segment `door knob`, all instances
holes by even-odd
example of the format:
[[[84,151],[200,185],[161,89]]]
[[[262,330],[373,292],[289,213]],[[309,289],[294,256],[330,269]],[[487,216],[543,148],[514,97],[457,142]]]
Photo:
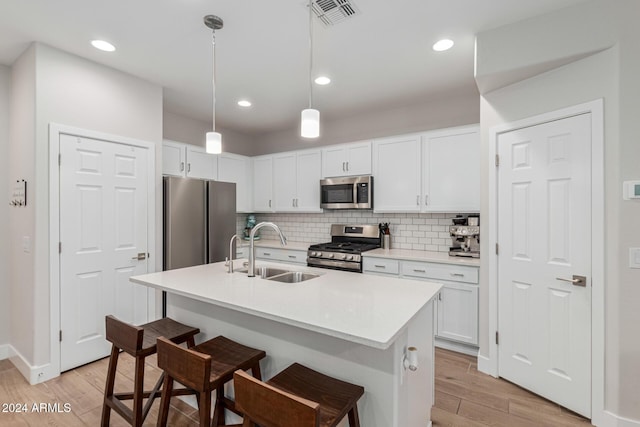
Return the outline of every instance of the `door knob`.
[[[133,260],[138,260],[138,261],[147,259],[146,258],[146,253],[138,253],[137,256],[132,257]]]
[[[571,279],[557,277],[556,280],[558,280],[572,283],[575,287],[576,286],[586,287],[586,278],[585,276],[573,275]]]

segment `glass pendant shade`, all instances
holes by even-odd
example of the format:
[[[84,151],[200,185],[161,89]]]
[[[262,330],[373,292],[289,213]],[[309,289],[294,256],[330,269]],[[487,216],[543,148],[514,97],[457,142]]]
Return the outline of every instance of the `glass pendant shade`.
[[[315,138],[319,137],[320,117],[320,112],[315,109],[304,109],[301,113],[301,136],[307,138]]]
[[[206,152],[210,154],[220,154],[222,151],[221,134],[217,132],[206,132]]]

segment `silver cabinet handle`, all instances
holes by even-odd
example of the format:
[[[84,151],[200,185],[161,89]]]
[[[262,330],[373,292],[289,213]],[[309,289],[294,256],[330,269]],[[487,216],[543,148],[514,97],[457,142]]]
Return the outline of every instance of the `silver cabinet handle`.
[[[298,200],[296,197],[295,202],[295,206],[298,207]]]
[[[587,287],[586,286],[586,278],[585,276],[573,275],[571,279],[562,278],[558,277],[555,279],[558,280],[563,281],[571,283],[575,286]]]
[[[346,171],[345,163],[347,162],[342,162],[342,170],[345,171]]]
[[[462,273],[450,273],[451,276],[458,277],[464,277],[464,274]]]
[[[271,256],[271,253],[264,252],[263,255],[266,256]]]
[[[379,268],[383,268],[383,269],[387,267],[383,265],[374,265],[374,267]]]
[[[292,207],[295,207],[295,199],[292,199]]]
[[[418,194],[416,197],[416,205],[419,206],[420,204],[420,197]]]
[[[269,199],[268,204],[269,208],[271,208],[271,199]]]
[[[191,170],[191,165],[189,162],[187,165],[187,172],[190,172]]]
[[[429,205],[428,204],[428,197],[430,196],[426,195],[425,196],[425,206]]]
[[[288,255],[288,257],[292,259],[296,259],[298,257],[294,255]]]
[[[413,269],[414,272],[422,273],[426,273],[426,270],[422,269]]]
[[[180,171],[183,172],[184,170],[184,162],[181,162],[180,165]]]
[[[349,171],[349,162],[346,162],[346,171]]]

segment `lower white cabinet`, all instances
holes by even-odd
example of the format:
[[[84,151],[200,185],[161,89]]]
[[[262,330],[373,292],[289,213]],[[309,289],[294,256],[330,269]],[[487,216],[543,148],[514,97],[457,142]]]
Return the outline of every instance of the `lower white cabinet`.
[[[441,283],[443,287],[439,294],[436,303],[437,322],[436,331],[436,337],[473,346],[478,346],[478,287],[479,271],[478,267],[443,263],[402,260],[388,258],[370,257],[364,256],[363,261],[363,272],[371,274],[390,275],[417,280],[426,280]]]
[[[260,247],[255,247],[255,253],[256,259],[262,259],[274,261],[301,264],[306,265],[307,259],[307,250],[296,250],[280,248]]]

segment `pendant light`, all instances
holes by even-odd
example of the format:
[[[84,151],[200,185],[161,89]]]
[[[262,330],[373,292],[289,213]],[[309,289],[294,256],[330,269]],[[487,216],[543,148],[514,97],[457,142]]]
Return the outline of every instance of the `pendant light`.
[[[305,138],[315,138],[319,137],[320,117],[320,112],[316,109],[312,109],[312,80],[313,58],[313,37],[312,4],[313,0],[309,0],[309,108],[301,111],[301,136]]]
[[[213,94],[212,101],[212,131],[206,133],[206,152],[212,154],[220,154],[222,151],[222,137],[220,133],[216,131],[216,91],[215,78],[216,74],[215,53],[215,30],[221,29],[223,26],[223,21],[220,17],[213,15],[208,15],[204,17],[204,24],[212,30],[213,60],[213,64],[212,81],[213,85],[212,94]]]

